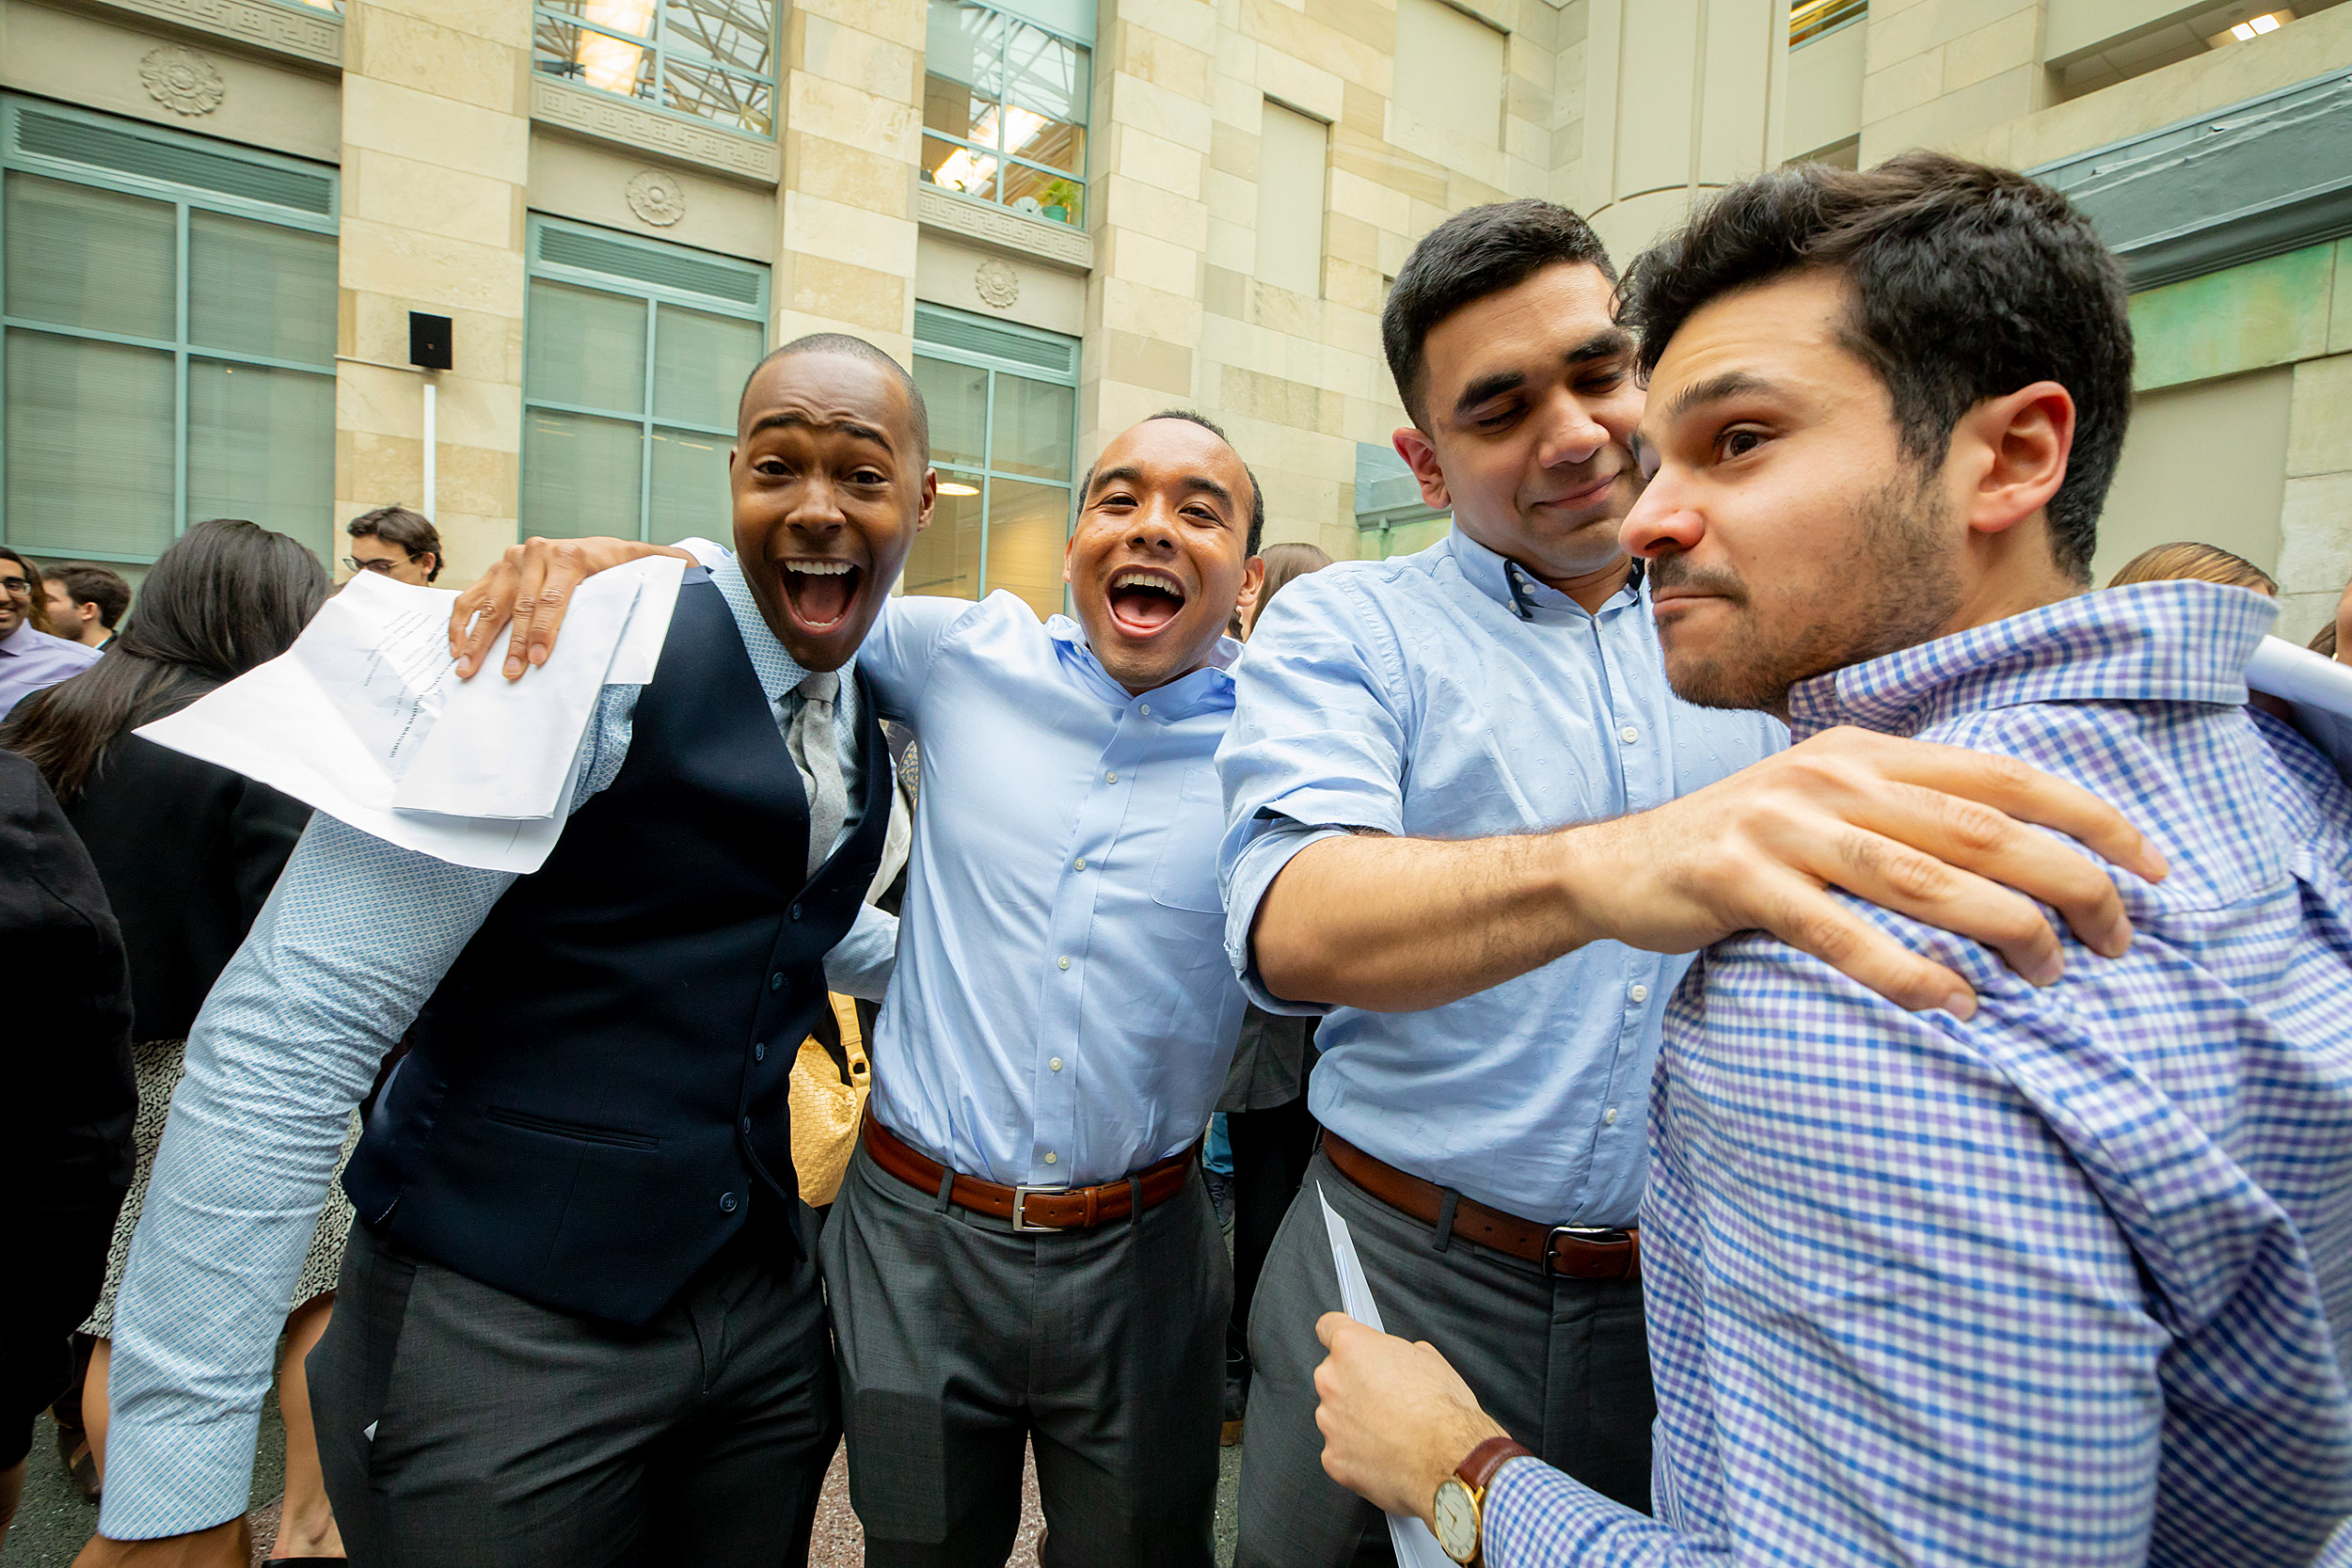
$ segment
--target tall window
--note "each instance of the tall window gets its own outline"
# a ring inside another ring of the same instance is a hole
[[[522,533],[560,537],[615,535],[666,544],[691,535],[726,539],[731,516],[726,467],[741,385],[766,345],[768,270],[756,264],[534,217],[525,331],[525,412],[520,516]]]
[[[1052,221],[1083,227],[1089,53],[1081,39],[972,0],[929,0],[921,177],[927,182]]]
[[[335,355],[337,326],[336,171],[73,110],[12,99],[0,102],[0,444],[7,476],[0,487],[0,537],[26,552],[135,563],[151,561],[193,520],[233,515],[296,537],[326,560],[333,547]]]
[[[1328,127],[1323,122],[1269,100],[1263,102],[1260,143],[1255,275],[1263,280],[1313,298],[1322,293]]]
[[[914,375],[926,398],[939,493],[931,526],[917,538],[902,577],[906,592],[977,598],[1000,589],[1017,594],[1044,618],[1065,608],[1060,566],[1071,523],[1078,342],[1059,336],[919,304],[916,309]]]
[[[533,67],[538,71],[764,136],[774,133],[774,8],[769,0],[538,0],[534,13]]]

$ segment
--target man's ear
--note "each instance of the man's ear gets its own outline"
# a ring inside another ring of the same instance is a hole
[[[1414,474],[1425,503],[1434,508],[1450,511],[1453,505],[1432,442],[1419,427],[1407,426],[1392,432],[1392,446]]]
[[[1236,600],[1236,610],[1241,616],[1245,626],[1248,626],[1263,586],[1264,573],[1264,562],[1261,556],[1252,555],[1246,561],[1244,576]]]
[[[937,494],[938,479],[935,469],[927,467],[920,487],[918,511],[914,531],[919,533],[930,526],[934,513]]]
[[[2041,381],[2001,397],[1984,401],[1963,416],[1954,430],[1951,454],[1966,485],[1960,500],[1971,532],[2000,533],[2042,512],[2066,477],[2076,414],[2071,394],[2058,382]]]

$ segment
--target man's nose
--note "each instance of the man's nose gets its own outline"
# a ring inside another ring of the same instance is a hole
[[[1136,544],[1148,546],[1172,546],[1176,539],[1175,518],[1171,507],[1157,499],[1137,510],[1131,522],[1130,539]]]
[[[1546,404],[1542,416],[1537,456],[1541,465],[1549,467],[1583,464],[1597,455],[1610,442],[1609,432],[1573,390],[1563,388]]]
[[[1664,471],[1652,479],[1620,527],[1621,545],[1629,554],[1651,559],[1667,550],[1688,550],[1695,546],[1705,531],[1704,515]]]

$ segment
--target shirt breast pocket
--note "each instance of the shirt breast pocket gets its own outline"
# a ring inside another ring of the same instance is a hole
[[[1224,823],[1222,794],[1215,763],[1204,761],[1184,774],[1174,812],[1150,881],[1150,897],[1162,906],[1200,912],[1222,913],[1223,907],[1217,879],[1217,848]]]

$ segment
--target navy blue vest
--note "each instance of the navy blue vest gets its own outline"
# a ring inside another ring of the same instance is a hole
[[[808,811],[797,772],[722,594],[698,569],[688,573],[655,677],[639,698],[627,758],[614,782],[574,814],[549,860],[500,899],[415,1022],[410,1049],[346,1168],[345,1186],[362,1221],[422,1258],[542,1306],[637,1325],[648,1322],[743,1225],[753,1202],[789,1219],[793,1242],[808,1246],[791,1159],[787,1074],[827,996],[820,958],[848,930],[879,864],[890,814],[890,768],[869,693],[862,704],[863,813],[857,829],[813,878],[806,876]]]

